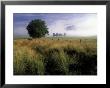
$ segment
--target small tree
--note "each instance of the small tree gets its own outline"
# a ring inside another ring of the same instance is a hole
[[[32,20],[28,25],[26,28],[28,31],[29,36],[33,38],[39,38],[44,36],[49,33],[48,30],[47,26],[46,25],[45,21],[44,21],[40,19],[34,19],[36,20]]]

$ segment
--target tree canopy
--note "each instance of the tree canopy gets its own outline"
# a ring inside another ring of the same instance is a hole
[[[31,23],[30,21],[27,27],[26,28],[28,31],[29,36],[33,38],[39,38],[44,36],[49,33],[48,30],[47,26],[46,25],[45,21],[44,21],[40,19],[34,19],[36,20],[32,20]]]

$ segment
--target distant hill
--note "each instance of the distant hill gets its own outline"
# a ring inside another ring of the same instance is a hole
[[[76,38],[80,39],[78,38],[83,39],[97,39],[97,36],[56,36],[58,37],[55,36],[54,38],[62,37],[69,38],[73,38],[78,39]],[[21,38],[25,39],[23,38],[29,38],[29,36],[27,35],[14,35],[13,39],[17,39]],[[54,36],[45,36],[50,38]]]
[[[27,35],[15,35],[14,34],[13,39],[25,38],[29,38],[29,36]]]

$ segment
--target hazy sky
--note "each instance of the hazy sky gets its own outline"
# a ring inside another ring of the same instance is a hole
[[[96,36],[97,34],[97,14],[95,13],[14,13],[13,16],[14,20],[13,18],[14,23],[13,21],[14,32],[14,36],[17,36],[28,35],[26,28],[26,27],[31,20],[37,19],[41,19],[45,21],[47,25],[49,32],[50,36],[51,35],[54,33],[66,33],[66,35],[71,36]]]

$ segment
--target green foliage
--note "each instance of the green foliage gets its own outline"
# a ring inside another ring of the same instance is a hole
[[[30,37],[35,38],[39,38],[45,36],[45,34],[48,34],[48,29],[46,25],[45,21],[44,21],[40,19],[34,19],[36,20],[32,20],[28,25],[26,29],[28,30],[28,35],[29,33]]]

